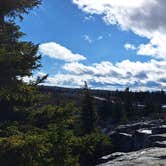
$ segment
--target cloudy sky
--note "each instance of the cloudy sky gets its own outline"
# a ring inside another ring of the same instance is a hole
[[[19,23],[23,32],[24,32],[28,35],[23,40],[30,40],[39,45],[39,52],[42,56],[42,63],[43,67],[34,74],[41,74],[48,73],[49,76],[45,83],[48,85],[70,87],[81,87],[86,80],[91,88],[110,89],[124,89],[126,86],[133,90],[158,90],[162,89],[166,90],[166,0],[44,0],[41,7],[32,11],[30,15],[26,16],[23,22]]]

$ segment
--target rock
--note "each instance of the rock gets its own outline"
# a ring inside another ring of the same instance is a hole
[[[149,139],[151,142],[162,141],[166,141],[166,134],[154,134],[156,135],[151,135],[149,138]]]
[[[161,134],[166,133],[166,125],[160,125],[162,126],[152,128],[152,133],[155,134]]]
[[[166,141],[156,141],[158,142],[154,142],[153,145],[153,146],[157,147],[166,148]]]
[[[152,134],[152,130],[146,129],[141,129],[137,130],[137,132],[144,135],[148,135]]]
[[[133,138],[131,134],[123,133],[119,133],[116,132],[112,133],[112,135],[110,135],[113,146],[114,146],[114,150],[117,151],[124,152],[128,152],[132,150],[133,148]]]
[[[166,122],[163,120],[151,120],[149,121],[144,121],[126,125],[121,125],[115,128],[111,132],[107,132],[107,133],[110,137],[115,148],[114,150],[115,150],[113,154],[106,156],[102,157],[100,161],[106,164],[100,164],[100,166],[141,166],[166,166]],[[126,152],[128,153],[123,153]]]
[[[113,154],[102,157],[99,161],[101,162],[99,163],[104,163],[117,158],[118,157],[122,156],[126,153],[119,152],[115,152],[117,153],[113,153]]]
[[[140,129],[138,130],[137,130],[133,136],[134,143],[132,144],[134,144],[133,149],[134,150],[140,150],[142,148],[146,148],[150,146],[151,142],[149,139],[149,137],[151,134],[152,133],[151,130],[145,129]]]
[[[160,126],[164,124],[164,121],[161,119],[159,119],[157,120],[141,121],[139,122],[125,125],[121,125],[119,126],[115,129],[117,132],[121,132],[130,133],[137,130],[145,128],[143,129],[150,129],[154,127],[154,131],[156,126],[156,129],[159,125]]]
[[[161,135],[161,134],[166,133],[166,126],[165,124],[166,122],[163,120],[159,119],[157,120],[153,120],[141,121],[136,123],[124,125],[120,125],[116,127],[110,131],[105,129],[106,132],[105,133],[110,137],[115,148],[114,147],[114,152],[118,151],[123,152],[127,152],[132,151],[139,150],[143,148],[151,147],[155,145],[154,143],[158,141],[166,141],[166,134],[165,135]]]
[[[141,122],[137,123],[125,125],[122,125],[116,128],[116,131],[121,132],[132,132],[137,130],[141,128],[148,128],[152,127],[152,124],[145,122]]]
[[[149,149],[140,150],[135,152],[123,153],[114,153],[111,155],[109,155],[109,158],[112,160],[98,165],[99,166],[165,166],[166,164],[166,148],[147,148]]]

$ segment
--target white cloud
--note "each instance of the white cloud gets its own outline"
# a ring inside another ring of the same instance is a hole
[[[90,35],[85,34],[84,36],[83,34],[83,39],[86,41],[90,44],[97,41],[102,40],[104,37],[101,35],[100,35],[93,40],[92,37],[88,36]]]
[[[138,48],[137,54],[140,55],[153,56],[151,57],[156,58],[166,60],[166,34],[159,34],[155,36],[150,40],[150,42],[146,44],[140,44],[140,46]]]
[[[99,0],[73,0],[73,3],[77,5],[81,10],[89,14],[95,14],[100,15],[107,24],[111,24],[120,26],[123,30],[130,30],[136,34],[147,38],[151,41],[145,45],[145,47],[149,47],[148,49],[148,53],[145,52],[141,50],[138,52],[141,54],[145,53],[143,54],[150,56],[155,56],[166,59],[165,58],[166,54],[166,49],[165,45],[166,41],[166,9],[165,11],[166,1],[164,0]],[[141,46],[140,50],[141,48],[145,49]],[[150,54],[154,54],[155,55],[150,55]]]
[[[52,85],[65,86],[76,87],[80,87],[83,83],[83,81],[87,81],[90,86],[95,87],[109,89],[110,87],[115,89],[120,88],[124,89],[124,88],[128,86],[135,90],[155,90],[166,89],[166,72],[165,74],[166,68],[166,61],[163,61],[151,60],[147,62],[138,62],[140,61],[133,62],[129,60],[124,60],[124,61],[113,64],[112,63],[108,61],[104,61],[99,63],[95,63],[91,65],[84,65],[80,63],[76,62],[70,63],[66,63],[63,67],[63,68],[66,72],[66,74],[56,74],[55,76],[49,77],[47,83]]]
[[[84,17],[84,21],[94,21],[95,19],[96,18],[91,15],[88,15]]]
[[[39,51],[43,56],[47,56],[51,58],[62,60],[68,62],[72,62],[85,60],[86,58],[85,56],[78,54],[72,53],[72,51],[57,43],[53,42],[48,42],[50,43],[45,43],[40,45],[39,47]]]
[[[26,83],[34,82],[36,79],[36,78],[32,76],[28,77],[30,76],[26,76],[22,78],[21,79]]]
[[[103,36],[98,36],[97,40],[102,40],[103,38]]]
[[[131,89],[140,90],[147,90],[166,89],[166,43],[166,12],[165,8],[166,4],[166,0],[73,0],[73,3],[77,5],[82,11],[93,16],[94,14],[100,15],[106,24],[110,24],[119,26],[123,30],[129,30],[141,37],[148,38],[149,42],[141,44],[137,46],[126,42],[125,47],[127,49],[135,50],[138,55],[150,56],[156,59],[152,59],[146,62],[142,62],[138,61],[134,62],[129,60],[124,60],[120,62],[113,64],[108,61],[87,65],[77,62],[81,60],[68,61],[63,67],[65,74],[57,74],[48,78],[47,83],[52,85],[67,86],[80,87],[85,80],[94,87],[107,88],[123,88],[130,85]],[[90,36],[84,34],[84,39],[90,43],[94,42],[93,41]],[[81,55],[83,61],[85,57]],[[61,57],[61,54],[58,54],[58,57]],[[69,52],[73,55],[73,53]]]
[[[40,71],[38,72],[32,76],[26,76],[22,78],[21,79],[26,83],[34,83],[37,79],[38,77],[41,78],[47,75],[46,73]]]
[[[136,50],[137,48],[133,45],[129,43],[126,43],[124,46],[126,50]]]
[[[93,41],[91,37],[89,35],[85,34],[84,36],[83,34],[83,39],[89,43],[91,44]]]

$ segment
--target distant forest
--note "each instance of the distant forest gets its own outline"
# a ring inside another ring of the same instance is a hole
[[[164,113],[165,110],[166,112],[166,94],[163,90],[159,91],[152,92],[148,91],[142,91],[136,92],[132,91],[128,88],[127,88],[122,91],[116,90],[116,91],[89,89],[91,96],[93,100],[93,106],[96,111],[99,115],[101,122],[106,120],[110,121],[111,120],[115,122],[117,122],[121,121],[124,117],[127,121],[127,119],[137,118],[140,116],[150,116]],[[57,87],[41,86],[40,91],[47,94],[51,94],[51,98],[50,103],[52,102],[57,104],[58,105],[62,105],[69,102],[73,102],[78,108],[81,104],[82,94],[82,89],[77,89]]]

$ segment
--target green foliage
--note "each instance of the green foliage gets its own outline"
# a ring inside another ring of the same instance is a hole
[[[127,117],[130,117],[134,115],[134,110],[132,104],[132,98],[131,94],[129,90],[129,88],[128,86],[125,90],[124,95],[124,106],[125,112]]]
[[[112,106],[111,116],[113,120],[118,121],[118,122],[122,121],[123,118],[126,117],[126,116],[123,105],[120,103],[114,103]]]
[[[14,135],[18,135],[22,132],[19,131],[19,127],[18,124],[19,126],[18,122],[5,122],[7,123],[2,123],[0,126],[1,130],[0,131],[0,136],[3,137],[8,137]]]
[[[85,81],[85,85],[83,89],[81,108],[81,116],[80,118],[82,130],[81,130],[83,135],[85,134],[89,134],[93,132],[95,129],[96,121],[97,117],[95,116],[97,116],[95,110],[94,112],[93,103],[92,97],[91,95],[86,82]]]
[[[109,138],[102,134],[100,130],[95,130],[95,131],[85,135],[79,136],[79,133],[75,132],[74,126],[77,125],[79,112],[77,108],[73,104],[69,104],[63,107],[51,106],[45,106],[31,112],[29,116],[29,120],[23,123],[17,122],[8,122],[0,124],[0,162],[4,165],[28,165],[42,165],[75,166],[94,165],[94,164],[98,158],[110,152],[111,146]]]
[[[63,107],[63,108],[59,106],[47,105],[40,108],[35,111],[30,112],[29,119],[29,120],[37,126],[44,127],[44,128],[48,126],[48,124],[55,123],[58,125],[62,125],[61,124],[68,126],[68,127],[73,125],[74,123],[78,118],[78,109],[72,104],[70,103]]]
[[[63,166],[78,165],[78,153],[77,155],[73,155],[72,153],[72,149],[75,144],[76,140],[77,142],[77,137],[74,136],[73,132],[65,127],[65,124],[61,124],[60,126],[58,125],[50,125],[48,130],[49,132],[49,141],[52,145],[52,148],[49,150],[51,151],[50,155],[52,158],[52,163],[56,164],[60,166]]]
[[[39,0],[13,0],[15,1],[11,0],[0,0],[0,16],[4,15],[10,17],[20,17],[18,18],[23,19],[22,14],[27,13],[28,13],[28,11],[34,7],[39,5],[42,2]]]
[[[41,66],[40,62],[41,56],[37,54],[38,50],[38,45],[35,45],[31,42],[26,42],[19,40],[24,34],[20,31],[20,27],[14,23],[14,19],[18,17],[23,20],[23,14],[29,12],[33,7],[37,6],[42,2],[39,0],[0,0],[0,80],[0,116],[1,120],[0,129],[0,164],[6,166],[23,166],[43,166],[47,165],[54,166],[74,166],[94,164],[97,158],[106,153],[105,149],[110,146],[109,140],[101,133],[96,131],[96,114],[93,108],[92,102],[92,98],[87,87],[85,85],[81,112],[72,104],[68,104],[64,106],[47,105],[43,99],[47,99],[43,94],[39,93],[37,85],[43,81],[47,76],[47,75],[41,78],[39,76],[36,81],[28,83],[24,83],[24,78],[32,76],[32,73]],[[82,125],[78,125],[80,119]],[[82,137],[80,137],[80,132],[81,130]],[[89,164],[88,159],[91,161]]]
[[[41,56],[37,54],[38,49],[38,45],[36,45],[31,42],[24,41],[20,40],[24,35],[24,33],[20,32],[20,27],[14,23],[16,17],[22,18],[23,13],[28,13],[29,10],[36,6],[40,5],[40,0],[0,0],[0,59],[0,95],[1,103],[0,101],[1,113],[0,120],[14,119],[18,115],[15,115],[14,110],[24,106],[25,107],[29,106],[33,102],[32,100],[35,92],[33,91],[37,88],[34,85],[43,81],[43,78],[37,79],[37,82],[35,83],[28,84],[23,81],[25,77],[30,77],[35,69],[38,69],[41,65],[40,60]]]
[[[47,143],[47,138],[42,135],[37,135],[22,134],[18,135],[14,135],[6,138],[1,138],[0,141],[0,163],[3,165],[28,165],[26,166],[33,165],[40,165],[45,163],[49,160],[48,159],[44,157],[48,155],[50,145],[51,144]]]
[[[97,130],[99,131],[94,132],[90,134],[85,135],[79,138],[75,144],[74,148],[74,152],[75,154],[79,154],[79,162],[81,166],[85,166],[86,165],[90,166],[91,165],[95,165],[97,159],[106,154],[111,152],[112,148],[112,145],[110,139],[104,135],[101,131]]]
[[[98,111],[98,115],[100,120],[103,121],[110,120],[110,119],[112,115],[113,105],[110,101],[108,97],[105,101],[102,101],[102,103],[100,103]]]

